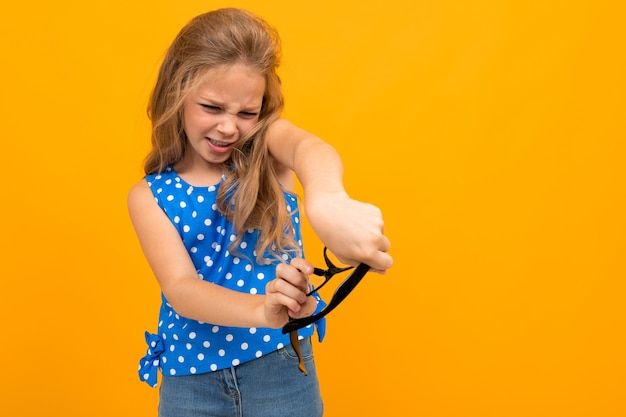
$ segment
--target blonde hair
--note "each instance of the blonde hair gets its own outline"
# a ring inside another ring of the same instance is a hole
[[[295,241],[290,217],[265,139],[268,126],[280,116],[284,105],[284,100],[279,78],[276,71],[280,61],[280,41],[277,31],[260,18],[244,10],[226,7],[194,17],[179,33],[168,50],[160,69],[155,87],[150,98],[148,114],[152,122],[152,148],[145,161],[144,168],[145,174],[154,174],[181,160],[186,150],[187,139],[182,126],[182,115],[184,102],[189,95],[212,71],[238,64],[243,64],[257,71],[264,76],[266,84],[259,120],[247,135],[239,141],[230,158],[224,165],[227,175],[218,192],[218,208],[234,225],[238,238],[230,245],[233,249],[239,245],[243,231],[248,228],[260,229],[260,236],[256,246],[257,260],[261,262],[266,251],[276,258],[285,253],[296,256],[300,253],[298,245]]]

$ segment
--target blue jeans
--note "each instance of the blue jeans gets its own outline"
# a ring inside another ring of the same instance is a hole
[[[323,408],[310,337],[300,341],[301,350],[309,376],[299,372],[297,356],[291,345],[252,361],[230,368],[203,374],[184,376],[162,376],[160,390],[159,417],[284,417],[288,416],[309,417],[322,417]]]

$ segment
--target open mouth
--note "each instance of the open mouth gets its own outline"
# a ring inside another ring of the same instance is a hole
[[[213,146],[218,147],[225,148],[231,145],[231,143],[218,141],[213,139],[208,138],[209,141]]]

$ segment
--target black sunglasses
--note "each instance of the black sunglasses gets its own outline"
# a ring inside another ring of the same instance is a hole
[[[282,333],[284,334],[296,331],[313,323],[324,317],[338,306],[352,291],[371,268],[367,265],[362,263],[341,283],[335,291],[328,305],[322,310],[316,314],[308,317],[290,320],[282,329]],[[325,246],[324,251],[324,257],[328,268],[326,270],[318,268],[314,268],[314,274],[320,276],[324,276],[324,281],[318,286],[310,291],[307,295],[308,297],[323,287],[334,275],[355,268],[353,267],[338,267],[334,265],[327,255],[327,249]]]

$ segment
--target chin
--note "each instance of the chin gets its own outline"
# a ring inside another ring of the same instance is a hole
[[[231,153],[229,152],[228,154],[216,156],[217,155],[211,155],[211,157],[207,158],[206,159],[207,162],[215,164],[222,164],[229,160],[231,157]]]

